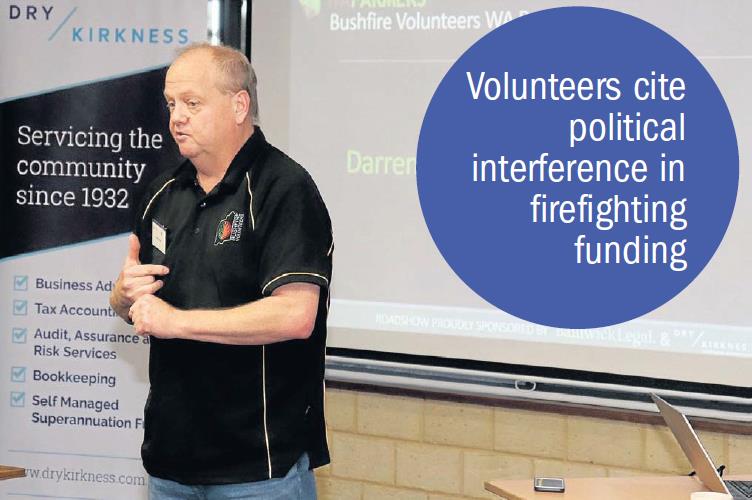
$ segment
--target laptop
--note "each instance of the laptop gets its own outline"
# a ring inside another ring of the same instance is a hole
[[[713,463],[687,419],[681,412],[655,394],[650,394],[651,398],[658,407],[662,416],[678,442],[701,482],[713,492],[731,494],[735,500],[741,500],[752,499],[752,481],[723,481]]]

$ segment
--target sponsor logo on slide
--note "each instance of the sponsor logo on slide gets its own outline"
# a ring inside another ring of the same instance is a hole
[[[228,241],[239,241],[241,235],[244,218],[244,214],[239,214],[234,211],[232,211],[227,214],[225,218],[220,221],[217,228],[214,245],[218,245],[223,244]]]
[[[314,17],[319,15],[321,10],[321,0],[299,0],[305,14],[309,18]]]

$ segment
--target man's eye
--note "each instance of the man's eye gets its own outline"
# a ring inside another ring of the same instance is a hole
[[[199,104],[198,101],[188,101],[187,104],[190,109],[194,109],[198,107]]]
[[[166,106],[169,112],[171,112],[174,110],[175,106],[174,102],[168,102],[167,101]]]

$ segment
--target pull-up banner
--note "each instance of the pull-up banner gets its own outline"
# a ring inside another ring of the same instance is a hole
[[[181,47],[206,38],[206,2],[128,0],[5,2],[0,23],[0,292],[0,464],[26,467],[28,477],[0,483],[0,498],[38,497],[104,499],[146,498],[146,476],[139,458],[147,384],[148,341],[139,338],[108,306],[108,296],[127,249],[127,236],[144,189],[157,174],[181,160],[167,129],[168,118],[162,93],[165,68]]]

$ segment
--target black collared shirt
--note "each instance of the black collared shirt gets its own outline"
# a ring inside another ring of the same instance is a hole
[[[163,340],[152,337],[149,362],[150,392],[145,408],[145,432],[142,454],[145,469],[152,475],[186,484],[222,484],[254,481],[284,476],[304,451],[309,454],[312,468],[329,463],[323,408],[323,382],[326,330],[333,245],[329,214],[308,172],[266,141],[259,127],[255,131],[231,163],[222,181],[207,195],[197,184],[195,167],[188,161],[151,183],[138,213],[134,231],[141,242],[141,263],[164,264],[171,269],[158,296],[177,308],[227,308],[269,297],[278,286],[293,282],[308,282],[321,286],[317,316],[311,338],[258,346],[235,346],[185,340]],[[163,246],[159,241],[162,230],[166,240]]]

